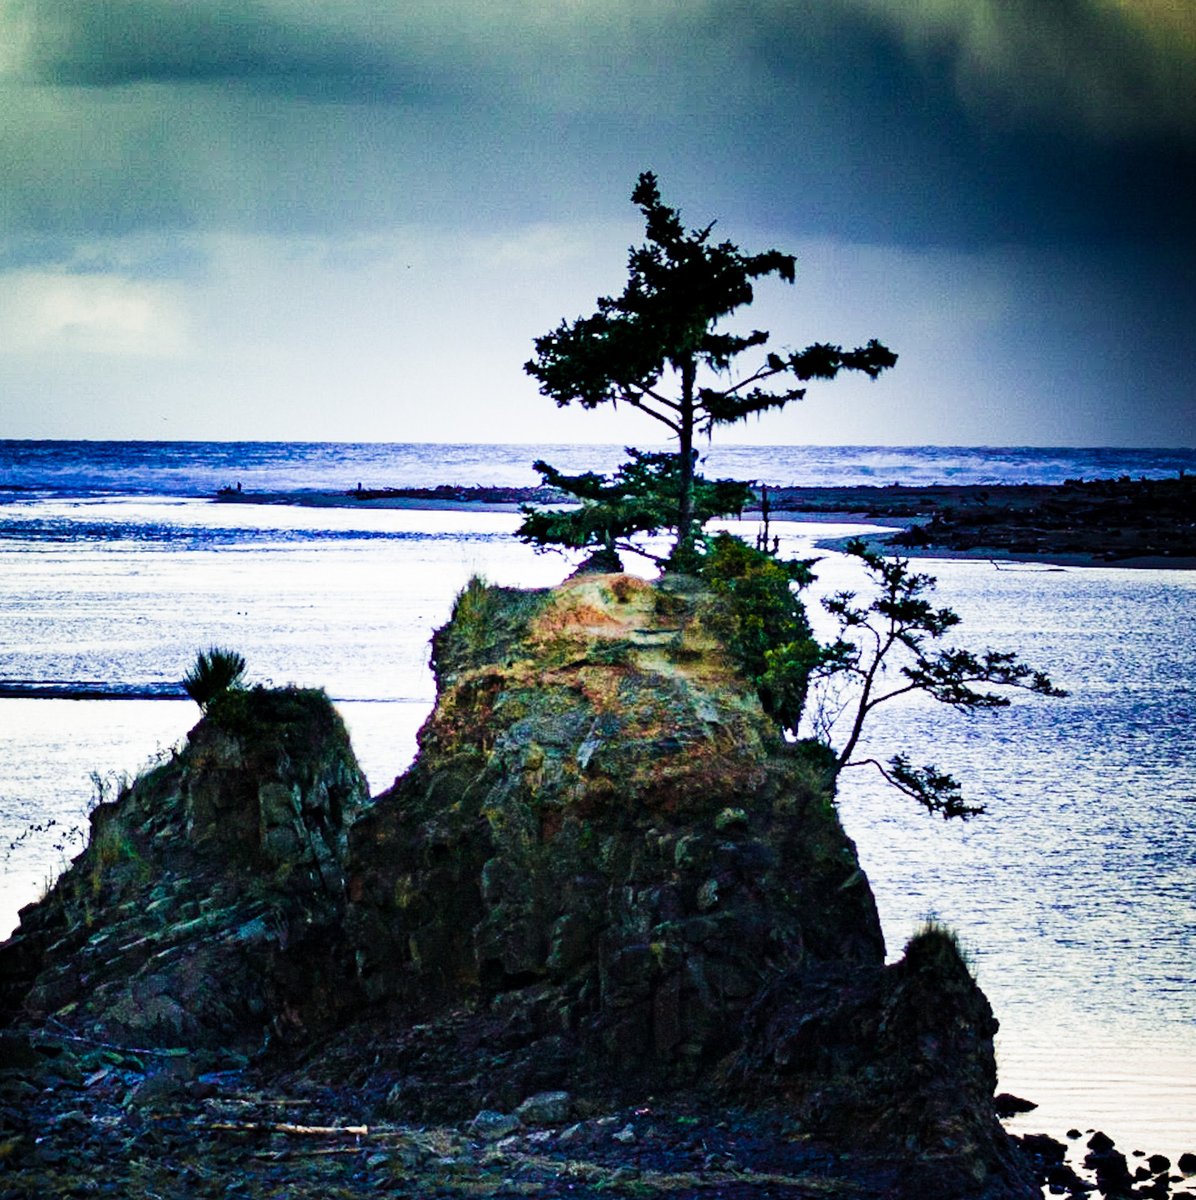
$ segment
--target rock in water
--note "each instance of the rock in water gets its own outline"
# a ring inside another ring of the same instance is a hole
[[[508,1109],[535,1091],[584,1088],[626,1098],[681,1087],[719,1090],[737,1102],[793,1104],[808,1126],[848,1145],[895,1156],[910,1164],[912,1195],[1035,1195],[1020,1158],[994,1116],[993,1016],[949,936],[927,936],[888,968],[873,896],[833,805],[832,764],[821,746],[786,743],[712,633],[715,599],[679,577],[654,586],[631,576],[584,574],[546,593],[471,587],[433,643],[439,696],[412,769],[355,824],[350,838],[348,929],[365,995],[388,1006],[401,1037],[402,1094],[419,1098],[419,1115],[456,1117],[483,1108]]]
[[[414,1015],[475,1001],[503,1006],[509,1026],[524,1029],[526,1047],[551,1040],[511,1073],[557,1061],[559,1079],[511,1080],[512,1095],[560,1085],[579,1071],[641,1084],[686,1084],[702,1077],[735,1045],[741,1017],[764,983],[782,969],[823,960],[880,966],[883,946],[873,898],[829,800],[825,759],[788,747],[701,623],[701,600],[627,576],[582,575],[549,593],[488,590],[478,602],[481,611],[458,617],[436,637],[434,656],[440,690],[435,711],[422,731],[416,764],[355,826],[351,838],[352,901],[349,920],[364,987],[371,998],[395,1001]]]
[[[646,1097],[674,1094],[742,1109],[785,1110],[786,1120],[893,1182],[892,1196],[1013,1198],[1039,1194],[994,1113],[993,1015],[947,931],[928,928],[888,967],[873,896],[833,805],[834,757],[821,745],[786,742],[713,631],[727,626],[720,599],[677,575],[655,586],[628,575],[584,573],[551,591],[525,592],[469,584],[432,646],[439,693],[411,770],[371,805],[340,721],[323,693],[294,690],[232,692],[215,701],[180,753],[93,814],[91,844],[0,950],[0,1012],[130,1046],[219,1047],[245,1051],[293,1045],[301,1056],[262,1053],[258,1071],[300,1069],[305,1085],[322,1079],[402,1119],[476,1119],[486,1138],[616,1101],[638,1114]],[[651,1138],[651,1122],[624,1125],[628,1146]]]
[[[214,702],[177,757],[140,777],[114,802],[100,805],[92,814],[90,843],[41,903],[26,909],[16,935],[0,949],[3,1008],[37,1021],[57,1014],[71,1028],[134,1045],[259,1046],[265,1032],[287,1033],[328,1012],[337,977],[351,969],[337,959],[335,933],[344,907],[344,864],[347,824],[367,798],[366,786],[340,720],[323,692],[288,688],[229,692]]]
[[[1028,1186],[1024,1160],[996,1119],[992,1100],[997,1080],[993,1044],[998,1024],[986,999],[973,980],[952,933],[932,925],[911,939],[902,959],[882,969],[859,971],[827,964],[777,978],[761,995],[748,1020],[743,1050],[731,1074],[736,1087],[757,1102],[783,1095],[796,1109],[808,1129],[831,1142],[853,1144],[903,1164],[903,1194],[942,1200],[978,1195],[1036,1195]]]

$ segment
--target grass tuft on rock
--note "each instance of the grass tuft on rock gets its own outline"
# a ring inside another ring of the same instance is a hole
[[[195,663],[182,681],[185,692],[206,713],[210,705],[218,696],[241,685],[247,665],[243,656],[235,650],[214,646],[198,653]]]

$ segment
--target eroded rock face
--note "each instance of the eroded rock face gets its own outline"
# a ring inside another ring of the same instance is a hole
[[[786,745],[703,624],[704,595],[652,586],[634,577],[582,575],[549,593],[482,591],[435,640],[434,655],[440,690],[436,710],[421,733],[417,764],[356,825],[351,834],[349,927],[365,992],[424,1016],[465,1003],[497,1004],[520,1034],[540,1074],[554,1056],[569,1073],[586,1070],[640,1084],[679,1085],[709,1077],[716,1063],[739,1043],[742,1015],[769,979],[819,961],[879,968],[884,948],[872,894],[831,804],[825,758]]]
[[[72,1027],[132,1045],[257,1046],[267,1030],[292,1031],[329,1010],[330,973],[339,972],[335,934],[343,909],[347,823],[368,797],[342,723],[321,691],[253,689],[217,699],[175,759],[142,776],[114,802],[99,806],[92,815],[90,844],[43,901],[25,910],[18,931],[0,952],[6,1007],[36,1021],[59,1013]]]
[[[559,1087],[640,1099],[651,1089],[697,1088],[740,1104],[785,1105],[816,1136],[902,1164],[902,1194],[922,1196],[1032,1196],[1036,1189],[993,1114],[995,1019],[948,936],[921,938],[902,961],[888,967],[873,896],[831,802],[832,771],[824,749],[786,744],[711,632],[715,598],[678,578],[656,587],[630,576],[584,574],[547,593],[471,588],[433,644],[439,702],[422,732],[417,762],[354,826],[350,836],[348,929],[364,994],[389,1007],[394,1035],[374,1043],[396,1112],[461,1119],[482,1108],[508,1112],[525,1096]]]

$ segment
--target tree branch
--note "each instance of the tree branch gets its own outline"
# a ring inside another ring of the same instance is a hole
[[[954,818],[965,819],[986,812],[985,806],[970,804],[964,801],[958,783],[950,775],[940,772],[932,764],[922,768],[913,768],[906,757],[898,754],[891,760],[888,768],[874,757],[842,764],[842,768],[869,765],[875,767],[886,781],[897,790],[917,801],[931,812],[940,814],[945,820]]]

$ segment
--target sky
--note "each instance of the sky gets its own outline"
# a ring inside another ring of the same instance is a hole
[[[718,433],[724,443],[1196,446],[1196,392],[1190,358],[1196,304],[1196,1],[1170,0],[337,0],[0,0],[0,437],[659,443],[662,430],[634,412],[557,409],[522,370],[537,337],[623,289],[628,248],[642,239],[642,219],[628,199],[640,171],[655,171],[665,202],[751,253],[774,247],[797,256],[797,281],[762,284],[747,320],[783,348],[882,339],[901,359],[878,382],[846,378],[812,387],[804,402]]]

